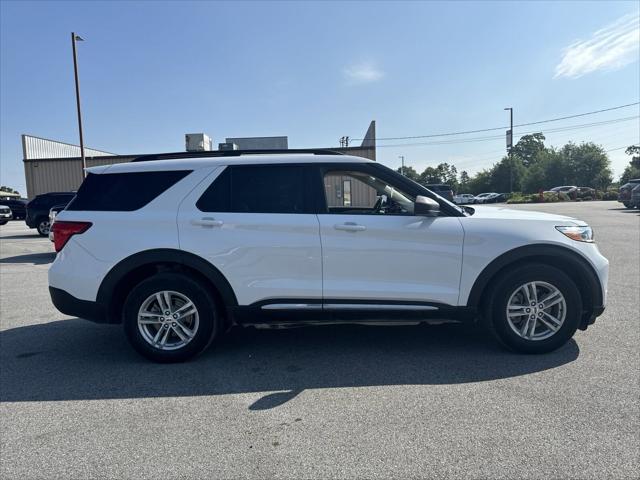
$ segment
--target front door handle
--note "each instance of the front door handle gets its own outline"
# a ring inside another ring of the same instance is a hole
[[[210,217],[204,217],[200,219],[195,219],[191,221],[191,224],[196,226],[209,227],[218,227],[223,225],[223,221],[219,220],[214,219],[216,218]]]
[[[346,222],[342,224],[337,224],[333,226],[337,230],[354,232],[366,230],[366,226],[357,224],[354,222]]]

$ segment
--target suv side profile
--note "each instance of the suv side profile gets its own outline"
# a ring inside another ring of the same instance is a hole
[[[48,236],[50,227],[49,212],[52,207],[59,204],[66,205],[74,198],[76,192],[52,192],[44,194],[38,195],[26,204],[26,215],[25,222],[29,228],[35,228],[40,236]]]
[[[328,323],[423,322],[445,319],[460,322],[478,322],[487,327],[501,343],[518,352],[545,353],[566,344],[578,328],[585,329],[605,310],[608,261],[599,253],[589,226],[570,217],[481,206],[463,209],[383,165],[359,157],[323,154],[242,155],[235,151],[232,156],[185,153],[143,158],[136,162],[91,168],[75,199],[57,215],[53,228],[57,256],[48,273],[51,299],[60,312],[99,322],[122,324],[132,346],[145,357],[160,362],[184,361],[200,353],[216,338],[235,325],[285,326]]]

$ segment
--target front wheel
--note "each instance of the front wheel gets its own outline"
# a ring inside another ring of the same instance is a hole
[[[184,275],[173,273],[161,273],[147,279],[135,286],[125,301],[123,318],[125,332],[134,349],[150,360],[164,363],[185,361],[201,353],[210,343],[218,330],[219,318],[214,299],[203,285]]]
[[[582,313],[580,292],[571,278],[559,269],[547,265],[537,264],[527,264],[509,271],[497,280],[486,314],[488,327],[501,343],[510,349],[522,353],[544,353],[552,351],[567,343],[577,330]]]

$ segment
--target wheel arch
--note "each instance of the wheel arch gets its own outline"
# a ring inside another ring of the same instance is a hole
[[[212,293],[225,311],[225,318],[229,320],[228,308],[238,306],[237,298],[231,286],[226,278],[215,266],[198,256],[184,251],[172,249],[154,249],[137,253],[126,258],[117,263],[107,274],[99,287],[96,300],[98,304],[102,305],[107,316],[107,323],[122,323],[122,310],[127,294],[134,285],[154,274],[165,271],[175,271],[194,276],[212,289]]]
[[[580,328],[586,328],[595,307],[603,305],[603,297],[599,279],[595,269],[579,254],[565,247],[554,245],[528,245],[508,251],[498,257],[485,267],[476,279],[468,297],[467,306],[481,309],[491,290],[492,280],[496,278],[507,269],[526,263],[541,263],[562,269],[565,273],[577,272],[569,275],[575,283],[581,293],[583,310]]]

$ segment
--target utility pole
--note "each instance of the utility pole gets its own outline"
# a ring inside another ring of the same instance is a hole
[[[405,157],[403,155],[399,155],[401,156],[397,157],[401,159],[401,173],[404,177],[404,163]]]
[[[510,128],[507,132],[506,137],[506,142],[507,150],[509,158],[510,174],[510,193],[513,192],[513,157],[512,153],[513,143],[513,107],[508,107],[503,109],[510,111]]]
[[[79,133],[83,177],[86,177],[86,162],[84,146],[82,122],[80,100],[79,79],[77,61],[76,42],[85,40],[73,32],[71,34],[74,66],[75,88],[76,96],[77,110]]]

